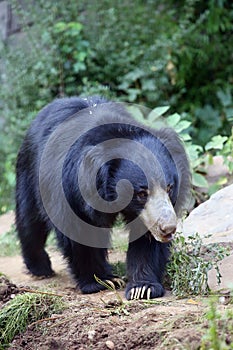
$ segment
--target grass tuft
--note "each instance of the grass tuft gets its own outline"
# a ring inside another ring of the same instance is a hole
[[[9,344],[17,334],[25,331],[28,325],[46,317],[48,317],[55,313],[59,312],[64,308],[64,304],[59,296],[37,292],[38,293],[32,292],[34,293],[29,292],[22,294],[18,295],[12,300],[5,305],[0,311],[0,350],[6,349],[9,345]]]
[[[209,302],[209,309],[206,314],[207,323],[207,329],[203,335],[200,350],[233,350],[233,311],[231,308],[224,311],[226,312],[219,312],[218,307],[217,299],[212,297]]]

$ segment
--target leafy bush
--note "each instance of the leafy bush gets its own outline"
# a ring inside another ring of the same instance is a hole
[[[228,253],[226,249],[220,245],[214,244],[208,246],[209,254],[210,254],[209,259],[203,255],[203,242],[199,234],[197,233],[194,235],[186,238],[181,234],[177,234],[171,246],[171,257],[167,267],[167,273],[171,281],[171,286],[173,294],[180,297],[184,297],[190,295],[204,295],[210,292],[208,284],[208,272],[213,268],[215,269],[218,283],[221,283],[221,276],[218,265],[218,262],[228,255]]]
[[[172,127],[180,136],[184,143],[190,162],[192,177],[192,185],[196,187],[203,187],[209,190],[209,194],[211,194],[220,188],[222,184],[226,183],[228,179],[220,179],[219,183],[217,183],[210,187],[203,173],[205,172],[205,165],[211,164],[213,160],[213,155],[219,155],[223,156],[224,161],[228,168],[231,174],[233,170],[232,156],[233,152],[233,133],[229,138],[225,136],[216,135],[206,144],[205,149],[201,146],[193,143],[190,133],[191,122],[185,119],[186,114],[179,115],[178,113],[168,115],[169,106],[157,107],[151,110],[141,106],[131,105],[129,110],[135,118],[140,122],[153,128],[166,127]]]
[[[12,190],[15,184],[15,160],[18,149],[26,130],[38,111],[55,97],[81,93],[82,72],[86,69],[85,61],[89,51],[88,43],[83,37],[81,23],[71,21],[66,23],[59,19],[60,14],[67,15],[66,10],[60,5],[40,0],[23,11],[18,2],[12,2],[23,26],[26,38],[15,47],[10,45],[2,48],[2,52],[4,59],[4,72],[1,76],[1,82],[4,87],[0,92],[0,99],[2,103],[0,107],[2,122],[0,134],[0,212],[4,212],[13,202]],[[28,18],[35,24],[30,28],[27,24]]]
[[[149,107],[170,105],[172,113],[176,110],[186,122],[191,122],[189,128],[190,142],[196,145],[192,152],[196,154],[203,153],[203,147],[212,137],[221,132],[222,137],[230,136],[230,126],[233,120],[231,45],[231,19],[233,11],[231,2],[212,0],[201,2],[194,0],[166,1],[162,2],[136,0],[133,7],[129,1],[103,0],[97,2],[72,0],[65,4],[60,0],[55,2],[42,0],[21,3],[15,0],[10,0],[14,10],[17,14],[24,33],[18,44],[13,46],[1,43],[1,53],[3,68],[1,76],[1,83],[4,87],[0,92],[0,213],[12,206],[15,180],[14,169],[16,154],[25,131],[39,109],[56,97],[81,94],[99,94],[123,101],[145,104]],[[196,182],[200,183],[200,175]]]
[[[173,110],[179,113],[186,112],[193,124],[192,133],[195,143],[203,145],[213,136],[220,132],[229,135],[229,129],[233,114],[233,104],[231,96],[232,84],[231,44],[230,43],[233,6],[230,1],[222,1],[210,0],[203,2],[192,0],[175,1],[173,5],[169,2],[147,1],[146,5],[140,0],[134,1],[134,7],[127,1],[104,0],[89,4],[85,12],[84,27],[84,32],[94,51],[88,59],[88,72],[100,82],[107,84],[112,90],[116,91],[119,98],[128,102],[143,103],[150,107],[158,105],[171,105]]]

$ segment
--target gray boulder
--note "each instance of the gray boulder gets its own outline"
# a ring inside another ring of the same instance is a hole
[[[210,199],[200,205],[192,211],[188,217],[184,221],[181,229],[185,237],[192,235],[198,232],[205,244],[225,242],[229,242],[229,246],[233,247],[232,242],[233,244],[233,184],[220,190],[210,197]],[[227,257],[219,263],[220,271],[222,276],[222,280],[220,285],[217,284],[216,275],[215,271],[211,270],[209,274],[209,285],[211,289],[233,288],[233,250],[231,249],[230,256]],[[204,237],[208,235],[212,235],[208,238]]]

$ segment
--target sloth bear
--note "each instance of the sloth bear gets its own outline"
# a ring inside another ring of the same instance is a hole
[[[49,277],[54,274],[49,257],[44,248],[47,236],[51,230],[55,230],[58,242],[79,289],[84,293],[95,293],[105,288],[97,282],[94,276],[119,286],[120,281],[113,273],[108,260],[107,250],[110,245],[110,231],[119,214],[123,216],[129,233],[129,244],[127,254],[127,272],[126,299],[148,299],[162,296],[164,292],[162,281],[166,263],[169,257],[169,246],[176,229],[177,217],[183,208],[189,192],[190,182],[189,166],[185,150],[176,133],[171,128],[151,129],[135,121],[125,106],[97,97],[73,97],[57,99],[42,109],[29,128],[18,155],[16,169],[17,176],[16,195],[16,225],[21,245],[24,262],[32,275]]]

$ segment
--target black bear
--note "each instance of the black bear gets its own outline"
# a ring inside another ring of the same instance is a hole
[[[110,231],[119,214],[123,215],[129,234],[129,244],[127,254],[127,272],[126,299],[148,299],[162,296],[165,292],[161,282],[169,255],[169,245],[177,226],[177,217],[184,205],[190,188],[190,176],[188,160],[183,146],[176,133],[171,128],[163,128],[159,130],[150,129],[135,121],[125,106],[97,97],[70,97],[56,100],[42,109],[29,128],[18,155],[16,170],[17,175],[16,196],[16,225],[21,244],[24,261],[29,271],[36,276],[52,276],[53,272],[49,257],[44,248],[47,236],[51,230],[55,230],[57,239],[79,288],[84,293],[95,293],[105,288],[95,280],[95,276],[115,283],[119,282],[112,272],[108,259],[107,250],[110,244]]]

